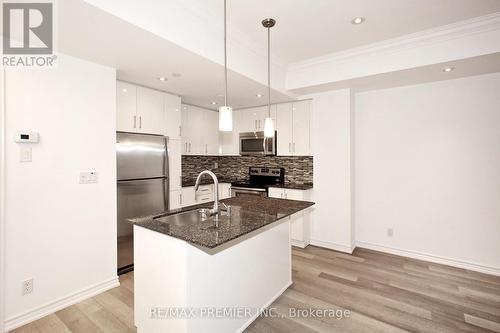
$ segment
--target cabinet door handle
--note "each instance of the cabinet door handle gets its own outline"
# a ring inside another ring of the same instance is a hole
[[[291,154],[291,143],[289,141],[289,151]]]
[[[257,120],[255,120],[255,129],[259,128],[257,126]]]
[[[185,152],[188,152],[188,144],[189,143],[185,142]]]
[[[191,143],[189,143],[189,152],[191,152]]]
[[[287,193],[285,191],[284,196],[285,194],[285,199],[287,199]]]
[[[179,176],[179,186],[182,187],[182,176]]]
[[[205,154],[207,154],[208,150],[208,146],[209,145],[205,144]]]
[[[293,144],[293,152],[297,151],[296,150],[295,145],[295,141]]]
[[[139,128],[143,129],[142,128],[142,116],[139,116]]]
[[[179,128],[179,136],[182,136],[182,129],[180,125]]]
[[[135,114],[133,117],[133,128],[136,128],[137,117]]]
[[[182,194],[179,194],[179,204],[182,205]]]
[[[283,198],[283,193],[280,193],[280,198]]]

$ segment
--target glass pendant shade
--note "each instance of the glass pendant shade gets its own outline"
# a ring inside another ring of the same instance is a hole
[[[220,107],[219,108],[219,131],[228,132],[232,131],[233,129],[232,113],[232,108],[229,106],[222,106]]]
[[[270,138],[274,137],[275,132],[273,119],[271,117],[267,117],[266,119],[265,117],[264,130],[264,135],[266,138]]]

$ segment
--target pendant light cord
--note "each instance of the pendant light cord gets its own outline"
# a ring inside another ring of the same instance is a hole
[[[270,109],[271,105],[270,103],[271,99],[270,77],[270,69],[271,71],[270,64],[270,27],[267,28],[268,36],[268,115],[269,119],[271,117],[271,113]]]
[[[227,30],[226,16],[227,6],[226,1],[228,0],[224,0],[224,56],[225,76],[225,89],[224,102],[224,106],[227,106],[227,93],[228,89],[227,88],[227,55],[227,34],[226,30]]]

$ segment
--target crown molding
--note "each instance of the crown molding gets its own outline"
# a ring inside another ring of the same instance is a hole
[[[436,44],[448,41],[453,39],[465,37],[494,30],[500,30],[500,12],[470,19],[434,28],[407,35],[338,52],[331,53],[323,56],[313,58],[298,62],[292,63],[288,65],[288,72],[303,71],[315,66],[322,65],[333,62],[338,63],[351,60],[358,57],[369,57],[375,55],[394,53],[428,45]]]

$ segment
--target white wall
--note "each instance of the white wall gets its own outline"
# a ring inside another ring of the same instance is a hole
[[[61,55],[58,59],[58,68],[49,70],[8,70],[6,77],[6,241],[6,292],[5,296],[6,312],[6,327],[11,328],[99,291],[117,285],[116,266],[116,177],[115,154],[115,70],[74,58]],[[40,133],[40,144],[31,144],[33,163],[19,163],[19,149],[22,145],[13,142],[15,130],[32,130]],[[83,171],[95,171],[99,173],[99,184],[79,185],[79,173]],[[22,280],[34,278],[34,292],[22,297],[21,290]]]
[[[350,89],[336,91],[305,96],[303,98],[312,98],[311,135],[311,146],[313,150],[314,164],[314,188],[312,192],[312,199],[316,204],[312,210],[311,244],[351,253],[354,240],[351,206],[351,140],[352,94]]]
[[[409,255],[425,255],[421,258],[440,261],[474,269],[500,274],[500,74],[487,75],[406,87],[361,93],[356,96],[355,135],[355,195],[356,237],[359,245]],[[387,228],[394,228],[394,237],[387,237]],[[315,171],[318,164],[315,159]]]

